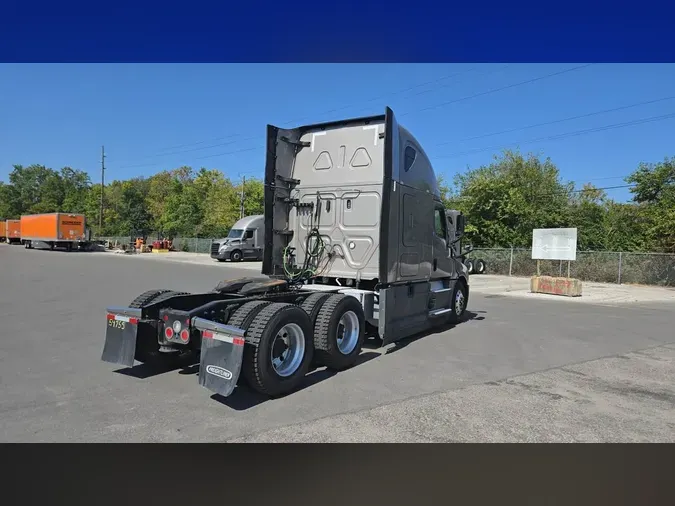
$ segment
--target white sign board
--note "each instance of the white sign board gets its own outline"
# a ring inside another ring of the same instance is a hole
[[[552,229],[533,229],[532,252],[532,259],[541,260],[567,260],[572,261],[576,260],[577,238],[577,228],[556,228]]]

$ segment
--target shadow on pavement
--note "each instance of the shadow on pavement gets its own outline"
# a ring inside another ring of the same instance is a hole
[[[457,326],[469,321],[480,321],[485,320],[485,311],[469,311],[467,310],[462,320],[455,324],[449,324],[433,328],[429,330],[403,339],[393,344],[392,347],[386,350],[385,354],[389,354],[397,352],[415,342],[428,336],[441,333],[452,329]]]
[[[232,409],[239,411],[250,409],[264,402],[291,396],[303,390],[328,379],[340,373],[334,370],[329,370],[324,367],[320,367],[310,371],[304,379],[301,385],[294,391],[285,395],[274,398],[270,398],[254,391],[243,382],[240,381],[233,393],[228,397],[224,397],[218,394],[213,394],[211,398]],[[379,354],[374,352],[362,352],[355,363],[352,367],[356,367],[365,363],[379,356]]]
[[[190,354],[166,364],[155,364],[145,363],[128,368],[117,369],[113,372],[138,379],[144,379],[179,370],[179,374],[193,374],[193,370],[198,373],[199,367],[199,357]]]

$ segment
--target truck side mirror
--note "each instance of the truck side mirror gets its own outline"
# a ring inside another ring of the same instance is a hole
[[[456,221],[456,229],[458,234],[460,235],[464,233],[465,229],[465,216],[461,214],[457,216]]]

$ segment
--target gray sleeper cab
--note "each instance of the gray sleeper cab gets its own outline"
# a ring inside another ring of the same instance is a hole
[[[210,292],[186,293],[163,289],[146,291],[125,307],[108,307],[106,338],[102,360],[131,367],[135,361],[169,360],[172,355],[198,353],[200,364],[199,384],[221,395],[231,395],[240,376],[255,390],[273,396],[288,393],[298,387],[313,362],[338,371],[356,364],[366,335],[378,335],[385,345],[437,326],[461,320],[469,298],[469,276],[460,254],[465,217],[458,211],[444,209],[435,174],[423,148],[410,132],[398,125],[390,108],[382,115],[287,129],[267,127],[264,215],[259,224],[263,227],[262,273],[265,277],[224,280]],[[250,230],[252,225],[236,224],[234,230]]]
[[[374,308],[364,308],[385,344],[433,327],[459,303],[464,310],[468,301],[468,273],[460,258],[464,218],[459,212],[444,208],[434,170],[422,146],[408,130],[398,124],[391,109],[387,108],[384,115],[296,128],[291,131],[268,125],[265,200],[265,229],[266,243],[262,272],[272,277],[284,275],[284,252],[289,246],[295,251],[297,264],[304,260],[306,240],[310,230],[318,230],[332,259],[305,288],[312,289],[340,285],[364,300],[373,300]],[[454,291],[456,283],[461,283],[463,290]],[[449,300],[454,292],[456,300]]]
[[[226,238],[219,239],[212,242],[210,257],[220,261],[230,260],[235,262],[243,260],[262,260],[263,256],[264,242],[264,215],[253,215],[242,218],[234,224]]]

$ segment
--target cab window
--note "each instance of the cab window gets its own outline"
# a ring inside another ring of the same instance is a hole
[[[436,208],[434,214],[434,221],[435,219],[434,228],[435,234],[436,236],[445,240],[447,237],[447,229],[446,225],[445,214],[442,208]]]
[[[404,153],[404,168],[405,172],[409,171],[415,161],[417,153],[415,149],[410,146],[406,146]]]
[[[245,236],[246,239],[252,239],[254,231],[252,230],[247,230]]]

